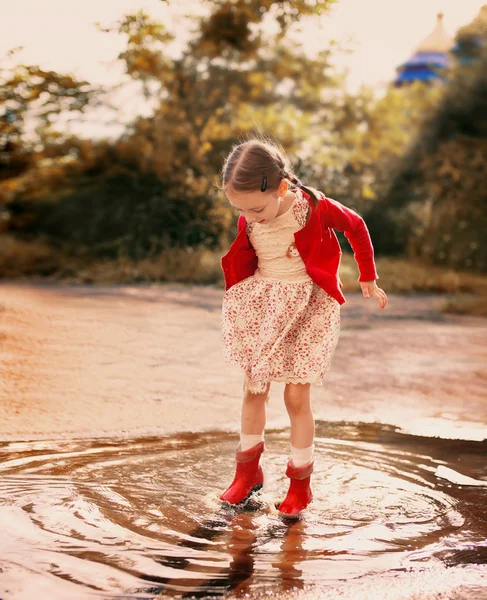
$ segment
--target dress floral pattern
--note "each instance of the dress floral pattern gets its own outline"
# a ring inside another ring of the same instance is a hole
[[[294,233],[305,225],[309,207],[308,202],[298,190],[291,208],[266,224],[247,224],[247,233],[258,257],[258,267],[254,275],[233,286],[226,292],[223,300],[222,329],[225,361],[244,370],[247,389],[253,393],[263,393],[270,381],[290,383],[321,383],[330,366],[339,335],[340,325],[340,304],[313,282],[307,273],[303,262],[294,244]]]

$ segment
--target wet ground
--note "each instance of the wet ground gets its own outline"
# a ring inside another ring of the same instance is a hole
[[[217,497],[233,475],[228,459],[236,443],[232,435],[220,433],[189,434],[168,438],[118,438],[4,443],[0,449],[0,519],[2,524],[0,598],[215,598],[229,595],[248,598],[279,597],[299,591],[307,598],[450,598],[453,592],[464,598],[487,598],[487,442],[448,441],[406,435],[382,425],[319,422],[316,443],[317,472],[313,479],[315,500],[302,520],[282,520],[273,506],[286,492],[284,473],[288,439],[287,430],[269,432],[264,462],[267,479],[265,492],[240,509],[220,505]],[[469,485],[457,485],[444,477],[454,472],[474,478]]]
[[[424,599],[487,598],[487,324],[484,320],[444,316],[437,311],[437,298],[392,298],[388,312],[379,312],[372,304],[352,295],[342,311],[343,333],[325,386],[312,388],[317,419],[315,499],[302,520],[286,521],[276,513],[275,504],[286,492],[285,466],[289,447],[287,422],[278,385],[271,391],[265,459],[266,489],[252,503],[238,509],[222,506],[216,498],[231,478],[242,381],[222,366],[219,339],[220,290],[168,286],[99,288],[2,285],[0,291],[1,390],[0,397],[0,599],[183,598]]]

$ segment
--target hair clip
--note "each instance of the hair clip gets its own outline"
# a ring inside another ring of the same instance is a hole
[[[263,177],[261,185],[261,192],[262,192],[266,191],[267,187],[267,176],[265,172],[263,173]]]
[[[297,188],[301,188],[302,187],[302,183],[300,179],[296,178],[296,180],[294,184]]]

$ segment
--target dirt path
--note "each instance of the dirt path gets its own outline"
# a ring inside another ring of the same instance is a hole
[[[226,429],[237,431],[242,383],[240,374],[223,365],[220,343],[220,310],[222,291],[207,287],[180,287],[173,285],[98,287],[55,286],[8,283],[0,284],[0,439],[128,431],[168,433],[187,430]],[[386,312],[358,296],[348,295],[348,302],[342,309],[342,333],[331,371],[322,387],[313,387],[315,416],[322,420],[375,421],[397,425],[412,433],[446,437],[478,439],[487,438],[487,319],[446,316],[438,312],[441,297],[392,297]],[[288,423],[282,400],[282,384],[273,385],[268,413],[268,427],[280,427]]]

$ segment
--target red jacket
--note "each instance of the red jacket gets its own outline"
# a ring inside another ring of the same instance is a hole
[[[374,252],[369,233],[364,221],[357,213],[334,200],[322,195],[317,207],[315,207],[310,197],[302,190],[311,207],[311,214],[305,226],[294,234],[296,247],[305,265],[307,273],[313,281],[341,304],[346,301],[340,289],[342,285],[339,276],[339,267],[342,253],[338,240],[333,229],[344,232],[354,252],[354,256],[360,272],[359,281],[372,281],[378,279],[374,261]],[[225,280],[226,290],[246,278],[254,274],[258,265],[258,259],[246,232],[246,219],[240,215],[238,222],[238,233],[228,252],[222,257],[221,262]]]

